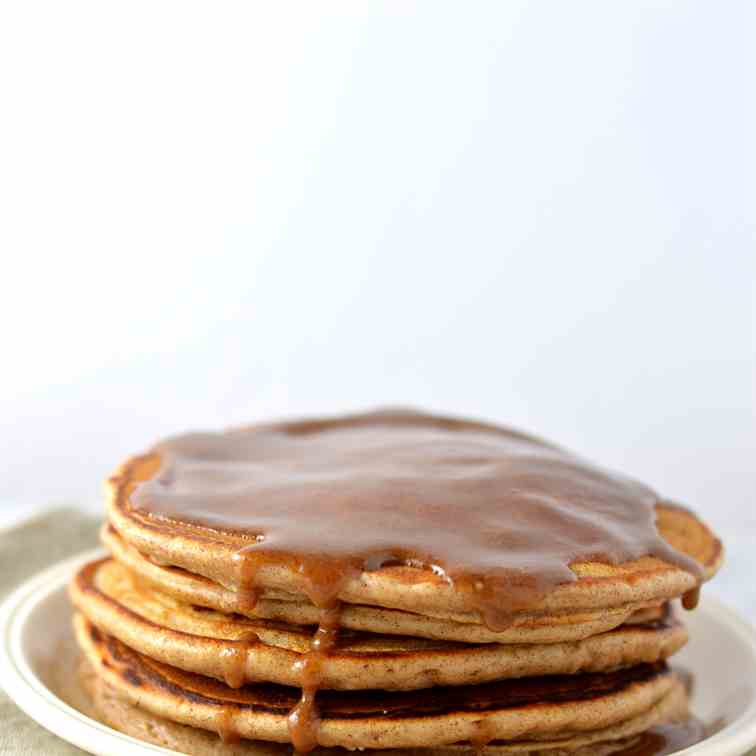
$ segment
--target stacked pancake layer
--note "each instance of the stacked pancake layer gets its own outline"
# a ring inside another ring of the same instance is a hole
[[[660,501],[639,484],[611,476],[541,441],[491,426],[405,412],[386,412],[334,420],[264,426],[221,434],[178,438],[126,463],[112,479],[103,539],[112,556],[84,567],[71,584],[78,641],[94,671],[93,696],[104,719],[120,729],[190,753],[259,753],[279,748],[417,749],[456,753],[471,749],[517,754],[614,753],[632,747],[677,748],[701,735],[687,721],[687,687],[665,661],[687,641],[686,630],[669,602],[681,597],[692,607],[701,582],[715,573],[721,561],[721,546],[705,525],[687,510]],[[321,520],[307,522],[314,507]]]

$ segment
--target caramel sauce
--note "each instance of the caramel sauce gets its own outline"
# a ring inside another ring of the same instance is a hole
[[[236,689],[240,688],[249,681],[246,668],[249,649],[260,640],[256,633],[249,631],[243,634],[229,645],[223,648],[219,655],[224,681],[231,688]],[[235,730],[234,723],[235,708],[227,704],[220,708],[217,730],[222,742],[234,745],[240,741],[239,733]]]
[[[156,447],[163,464],[157,476],[137,486],[130,504],[154,518],[239,534],[252,541],[238,553],[236,574],[241,604],[252,607],[257,599],[255,579],[260,568],[277,564],[304,576],[309,597],[317,606],[327,606],[348,578],[393,563],[427,570],[446,579],[463,599],[497,630],[515,613],[530,608],[558,585],[577,580],[569,565],[589,561],[616,564],[651,555],[683,568],[701,580],[702,567],[667,543],[656,530],[655,504],[663,503],[651,488],[601,469],[564,450],[509,429],[406,411],[384,411],[342,418],[255,426],[223,433],[194,434],[173,438]]]
[[[683,607],[687,610],[694,610],[698,606],[700,598],[700,591],[701,589],[700,584],[684,594],[682,600]]]
[[[255,578],[258,562],[251,547],[245,547],[234,554],[234,560],[237,570],[237,588],[236,593],[237,611],[242,614],[254,611],[259,599],[259,592],[255,585]]]
[[[247,544],[235,554],[235,578],[240,613],[251,611],[259,598],[259,571],[276,566],[301,576],[308,599],[323,610],[323,619],[301,664],[302,697],[289,716],[290,735],[298,751],[316,747],[319,716],[316,701],[323,659],[337,639],[338,601],[345,585],[367,572],[398,564],[415,568],[421,579],[446,581],[466,608],[477,612],[492,631],[507,628],[516,613],[532,608],[557,586],[577,580],[569,565],[592,561],[615,565],[651,555],[690,572],[701,583],[702,566],[667,543],[657,531],[655,506],[663,502],[651,489],[626,477],[610,473],[544,441],[501,427],[395,409],[333,419],[268,424],[213,434],[192,434],[171,439],[155,448],[161,459],[159,474],[135,488],[130,505],[152,518],[242,536]],[[230,684],[243,682],[235,654],[230,654],[225,674]],[[684,605],[690,609],[697,600],[697,588],[686,594]]]
[[[320,715],[316,700],[317,692],[322,682],[322,665],[324,657],[336,646],[338,640],[340,613],[340,605],[336,603],[329,608],[321,609],[321,617],[319,625],[312,638],[309,651],[302,655],[303,658],[295,662],[295,670],[300,673],[302,697],[289,713],[287,722],[291,741],[296,752],[305,753],[314,749],[319,745],[318,733],[320,725]]]
[[[231,642],[221,650],[219,656],[224,680],[229,687],[236,689],[249,682],[246,669],[249,652],[253,645],[259,641],[258,635],[253,631],[244,632],[241,637]]]
[[[233,707],[229,706],[224,706],[219,710],[218,717],[218,722],[216,728],[221,741],[227,744],[235,744],[240,742],[240,737],[234,726],[234,719],[235,711]]]

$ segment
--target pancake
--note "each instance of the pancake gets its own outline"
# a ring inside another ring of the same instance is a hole
[[[686,633],[668,607],[678,597],[687,609],[695,608],[701,585],[720,569],[723,553],[720,541],[694,513],[661,497],[642,483],[600,468],[548,442],[508,428],[405,410],[384,410],[359,415],[257,425],[216,433],[197,433],[171,438],[126,461],[109,480],[104,540],[113,557],[84,566],[71,585],[77,639],[94,668],[103,711],[116,722],[128,721],[128,706],[138,706],[148,732],[168,732],[148,719],[164,722],[191,752],[207,748],[211,734],[268,743],[260,748],[305,751],[328,748],[395,750],[551,754],[662,753],[680,740],[663,734],[664,723],[686,714],[685,684],[663,661],[685,643]]]
[[[302,657],[311,650],[314,629],[202,610],[142,585],[127,569],[110,558],[83,566],[71,585],[72,602],[95,625],[133,649],[153,659],[178,668],[223,680],[233,688],[248,682],[264,681],[295,686],[302,686]],[[474,684],[508,678],[606,671],[665,659],[684,645],[688,635],[680,622],[671,617],[644,624],[630,624],[581,641],[538,645],[468,644],[342,630],[338,645],[322,660],[319,687],[344,690],[357,689],[412,690],[426,687]]]
[[[612,629],[624,623],[657,619],[661,612],[656,602],[633,602],[622,606],[589,611],[555,613],[544,615],[525,613],[519,614],[507,628],[493,631],[481,622],[477,614],[447,613],[447,619],[398,610],[372,606],[344,604],[341,609],[340,623],[342,627],[359,631],[472,643],[548,643],[580,640]],[[181,568],[157,565],[125,541],[110,524],[102,529],[102,541],[117,560],[156,589],[186,603],[227,613],[240,613],[248,617],[279,621],[291,624],[314,625],[320,621],[320,609],[305,599],[279,592],[276,598],[260,597],[254,607],[240,606],[237,594],[219,584]]]
[[[685,691],[681,680],[661,662],[611,673],[544,677],[459,687],[435,688],[428,691],[396,692],[365,691],[357,692],[320,691],[317,698],[320,712],[319,745],[327,747],[364,748],[429,748],[467,742],[476,743],[498,741],[569,746],[629,736],[663,720],[672,708],[679,710]],[[298,690],[270,684],[249,685],[237,690],[206,677],[184,672],[145,657],[97,629],[81,615],[75,617],[77,639],[99,677],[127,700],[150,714],[186,725],[231,736],[282,743],[289,743],[288,712],[299,700]],[[636,720],[638,730],[615,734]]]
[[[255,426],[216,434],[194,434],[167,440],[148,453],[128,460],[109,481],[108,512],[111,523],[125,540],[152,560],[201,575],[237,594],[237,609],[252,606],[271,589],[304,598],[321,607],[337,602],[397,609],[444,619],[472,615],[493,630],[505,629],[521,614],[557,616],[660,602],[685,594],[692,606],[699,585],[720,567],[722,544],[693,513],[664,501],[644,485],[600,469],[544,441],[505,428],[405,411],[386,411],[348,417]]]
[[[700,741],[704,735],[703,729],[698,722],[687,718],[687,700],[679,689],[645,714],[591,736],[572,739],[572,743],[556,741],[552,743],[493,743],[477,748],[464,745],[439,746],[434,748],[363,750],[365,756],[481,756],[511,755],[530,756],[595,756],[660,756],[678,751]],[[151,714],[129,702],[100,678],[90,672],[90,695],[99,719],[113,728],[138,739],[191,756],[292,756],[292,748],[283,744],[244,740],[237,743],[223,743],[214,733],[173,722]],[[342,749],[319,748],[312,752],[314,756],[346,756],[347,752]],[[648,727],[648,722],[665,722]],[[642,733],[623,736],[625,732]],[[607,738],[601,742],[594,739],[600,737]]]

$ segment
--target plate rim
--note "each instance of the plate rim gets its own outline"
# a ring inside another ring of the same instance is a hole
[[[105,548],[97,547],[51,565],[24,582],[10,593],[0,605],[0,679],[4,681],[0,686],[15,704],[38,724],[64,740],[88,752],[103,756],[117,752],[126,756],[143,756],[147,754],[180,755],[178,752],[131,737],[83,714],[63,701],[48,688],[34,672],[23,653],[23,629],[29,614],[52,594],[64,589],[74,571],[84,563],[107,555]],[[679,756],[741,756],[756,744],[756,696],[735,721],[702,742],[679,752]],[[714,596],[703,596],[701,608],[714,615],[714,621],[736,633],[756,658],[756,629],[736,611]]]
[[[180,753],[126,735],[80,712],[59,698],[36,675],[22,651],[23,628],[30,613],[52,594],[64,588],[74,571],[84,563],[104,556],[106,552],[101,546],[79,554],[50,566],[23,583],[8,595],[0,606],[0,679],[4,680],[3,689],[10,699],[35,722],[50,732],[87,752],[107,756],[115,752],[127,756],[144,756],[148,754],[176,755]]]

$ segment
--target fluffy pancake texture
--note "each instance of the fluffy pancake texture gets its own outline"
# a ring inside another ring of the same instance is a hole
[[[402,693],[326,693],[321,700],[320,742],[325,747],[366,748],[400,748],[427,747],[475,740],[483,729],[490,740],[564,741],[620,725],[654,710],[670,697],[684,695],[684,685],[662,665],[643,665],[615,674],[550,677],[520,681]],[[80,615],[76,622],[80,645],[102,678],[128,700],[155,715],[210,731],[223,731],[232,720],[234,731],[246,738],[288,743],[287,713],[298,697],[294,690],[272,685],[247,686],[236,691],[210,679],[177,670],[139,655],[115,639],[103,634]]]
[[[703,728],[688,716],[686,696],[679,687],[675,692],[644,714],[621,724],[587,735],[549,742],[496,742],[474,749],[464,743],[430,748],[361,750],[367,756],[474,756],[516,755],[521,756],[599,756],[637,756],[644,753],[652,753],[658,756],[692,745],[702,739]],[[92,671],[88,676],[90,695],[101,720],[112,727],[141,740],[191,756],[291,756],[291,747],[284,744],[247,740],[236,743],[224,743],[212,732],[174,722],[150,713],[132,703]],[[313,756],[345,756],[345,750],[317,748]]]
[[[493,630],[480,622],[480,617],[474,614],[449,613],[444,617],[382,607],[356,604],[342,604],[341,626],[352,630],[474,643],[545,643],[578,640],[609,630],[631,620],[643,611],[657,611],[658,602],[635,601],[617,607],[544,614],[520,613],[507,628]],[[263,594],[254,607],[239,606],[238,594],[203,576],[194,574],[182,568],[159,565],[126,542],[111,525],[106,525],[101,533],[103,542],[115,558],[140,578],[162,592],[188,603],[228,613],[240,613],[252,618],[275,620],[293,624],[308,625],[318,624],[320,610],[305,597],[278,592]]]
[[[140,584],[127,569],[110,558],[83,567],[70,589],[75,606],[99,627],[141,653],[172,666],[220,679],[237,686],[244,682],[269,681],[287,685],[301,685],[301,665],[296,664],[311,648],[313,628],[249,619],[194,607]],[[603,671],[663,660],[679,649],[688,638],[682,623],[669,616],[646,623],[632,623],[580,641],[545,644],[469,644],[351,631],[342,632],[339,644],[323,661],[321,688],[405,690],[444,685],[473,684],[507,678]]]

